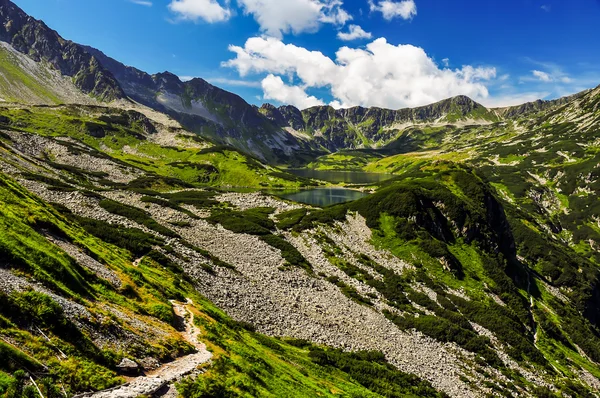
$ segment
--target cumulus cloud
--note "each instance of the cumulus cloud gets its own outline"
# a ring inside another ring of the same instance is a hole
[[[417,14],[417,8],[414,0],[403,0],[398,2],[389,0],[381,0],[376,3],[372,0],[369,0],[369,4],[371,12],[380,12],[387,21],[391,20],[398,17],[406,20],[415,17]]]
[[[216,0],[172,0],[168,6],[169,10],[176,14],[180,20],[188,20],[196,22],[202,20],[211,23],[226,21],[231,17],[231,10],[228,8],[223,6]]]
[[[328,24],[343,25],[353,18],[342,8],[343,2],[339,0],[236,0],[245,13],[253,16],[259,25],[261,30],[271,36],[281,38],[283,34],[290,33],[296,34],[306,32],[316,32],[319,28],[321,24]]]
[[[324,105],[324,102],[313,96],[308,95],[301,87],[286,85],[281,78],[281,77],[270,74],[262,80],[262,86],[264,94],[263,98],[267,100],[274,100],[282,103],[291,104],[301,109],[303,109],[319,105]]]
[[[372,39],[372,34],[363,30],[360,26],[356,25],[349,25],[348,32],[339,32],[337,36],[340,40],[347,41],[351,41],[359,39]]]
[[[283,43],[280,39],[265,37],[255,37],[247,40],[244,47],[234,46],[228,48],[237,55],[222,65],[235,68],[242,77],[252,73],[274,75],[268,77],[269,96],[281,102],[290,101],[291,86],[283,87],[283,82],[279,76],[288,76],[300,82],[293,94],[295,103],[303,102],[309,96],[305,91],[311,88],[323,88],[328,90],[334,99],[330,104],[335,107],[374,106],[390,108],[413,107],[427,104],[446,98],[458,95],[466,95],[476,100],[487,98],[489,94],[485,82],[496,77],[496,68],[465,66],[459,69],[442,68],[421,48],[410,45],[391,45],[383,38],[372,41],[364,48],[341,47],[337,52],[334,60],[318,51],[310,51],[302,47]],[[285,101],[282,94],[276,98],[275,88],[285,91]]]

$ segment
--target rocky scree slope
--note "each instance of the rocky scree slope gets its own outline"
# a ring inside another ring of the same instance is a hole
[[[185,397],[219,392],[231,396],[334,396],[345,394],[369,397],[394,396],[445,397],[428,381],[395,368],[378,352],[349,353],[295,339],[275,339],[255,332],[252,324],[233,320],[204,297],[223,298],[219,280],[238,279],[245,285],[262,274],[251,275],[250,260],[265,269],[275,265],[275,275],[293,275],[277,269],[278,265],[290,270],[302,266],[291,244],[271,233],[259,237],[222,229],[217,218],[232,214],[234,207],[212,192],[192,183],[148,171],[144,159],[162,148],[157,142],[182,145],[176,149],[165,149],[175,162],[184,153],[197,154],[211,145],[192,139],[192,133],[175,130],[146,119],[143,115],[109,108],[72,106],[3,109],[0,139],[0,239],[0,338],[0,349],[5,360],[0,366],[0,392],[10,397],[27,396],[34,387],[24,380],[24,370],[31,374],[45,396],[70,395],[100,391],[97,396],[114,396],[120,392],[148,393],[168,381],[168,390],[178,389]],[[195,369],[179,366],[196,355],[189,334],[198,336],[212,353],[212,363]],[[261,195],[240,198],[249,210],[258,205],[276,206],[283,211],[300,207]],[[119,366],[125,358],[135,362],[143,376],[121,388],[125,375]],[[163,369],[181,369],[193,372],[179,381],[170,373],[160,380],[151,378]],[[227,247],[245,242],[257,250],[249,256]],[[182,302],[191,299],[186,308],[194,314],[188,320],[176,302]],[[184,326],[192,320],[201,333],[185,333]],[[247,161],[239,153],[230,159],[230,165]],[[196,173],[197,167],[183,165],[183,174]],[[336,300],[345,296],[329,288]],[[222,156],[219,151],[197,156]],[[240,204],[239,199],[228,195],[226,199]],[[126,141],[129,149],[114,144]],[[300,274],[307,278],[304,267]]]
[[[543,230],[527,229],[536,222],[500,200],[492,187],[472,169],[443,161],[415,170],[361,201],[321,210],[289,203],[261,194],[219,194],[175,178],[149,173],[142,154],[151,156],[158,148],[149,144],[169,137],[183,145],[187,140],[153,121],[144,127],[136,115],[117,115],[109,108],[82,108],[70,106],[51,110],[6,109],[3,114],[1,170],[9,187],[7,202],[38,203],[35,211],[28,205],[21,210],[34,213],[47,208],[51,215],[22,221],[78,247],[89,240],[119,255],[119,259],[94,255],[99,264],[72,254],[95,278],[108,278],[110,289],[92,286],[94,297],[84,297],[78,312],[85,319],[107,306],[141,330],[156,321],[166,333],[178,326],[169,300],[191,297],[202,315],[197,318],[216,365],[194,380],[183,380],[179,389],[186,394],[218,388],[243,396],[273,393],[313,397],[316,391],[333,391],[322,384],[341,372],[340,390],[387,396],[435,396],[435,390],[457,397],[496,395],[539,396],[555,391],[576,397],[595,392],[598,385],[598,343],[591,295],[597,285],[597,267],[567,246],[552,240]],[[82,330],[116,353],[103,367],[114,370],[122,355],[144,362],[144,354],[102,339],[102,331],[90,325]],[[536,264],[557,259],[565,275],[576,271],[573,279],[554,280],[536,271]],[[41,282],[45,293],[58,300],[66,293],[42,272],[18,267]],[[69,123],[61,130],[39,129],[39,119],[58,127],[85,113],[87,125]],[[15,242],[23,242],[41,232],[28,226]],[[9,340],[13,346],[43,360],[38,351],[28,351],[22,342]],[[29,325],[12,322],[4,336]],[[54,278],[73,290],[78,285],[64,277]],[[90,387],[70,386],[74,391],[105,388],[100,383]],[[172,157],[189,150],[184,146],[177,150],[167,149]],[[22,249],[10,249],[14,259],[24,255]],[[284,338],[278,341],[250,331],[254,328],[260,333]],[[235,322],[214,308],[215,304],[235,318]],[[20,303],[13,287],[7,295]],[[288,363],[302,362],[302,372]],[[381,355],[348,353],[381,351]],[[398,387],[393,394],[381,385]],[[318,348],[313,343],[341,349]],[[290,375],[303,381],[292,384]],[[109,272],[98,272],[103,263]]]

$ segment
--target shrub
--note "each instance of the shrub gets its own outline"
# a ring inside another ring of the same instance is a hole
[[[146,211],[108,199],[99,201],[99,205],[107,211],[111,213],[125,217],[147,227],[163,235],[170,237],[179,237],[179,235],[155,221]]]
[[[374,351],[348,353],[338,349],[322,349],[314,346],[310,348],[309,356],[313,362],[322,366],[331,366],[346,372],[356,381],[373,392],[386,397],[404,397],[408,396],[429,397],[446,397],[447,395],[434,389],[429,382],[425,381],[414,375],[402,372],[386,362],[383,353]]]
[[[155,175],[156,176],[148,176],[140,177],[128,183],[126,186],[127,189],[147,189],[157,187],[182,188],[193,188],[194,186],[181,180],[174,178]]]
[[[129,251],[134,255],[138,257],[145,255],[151,250],[154,245],[163,245],[165,241],[136,228],[125,228],[118,225],[110,224],[106,222],[93,219],[76,216],[71,214],[69,218],[80,225],[91,235],[95,236],[104,241],[115,245]]]
[[[178,205],[167,200],[155,197],[149,196],[144,196],[139,200],[144,203],[151,203],[156,204],[160,206],[173,209],[185,214],[194,219],[200,219],[195,214],[184,208]]]
[[[277,235],[267,234],[260,237],[261,240],[273,247],[280,250],[282,256],[286,261],[292,265],[308,270],[312,269],[310,265],[300,252],[292,245],[284,239]]]
[[[165,199],[172,203],[179,205],[184,204],[192,205],[200,209],[204,208],[208,208],[219,204],[219,202],[213,199],[215,193],[206,191],[184,191],[173,193],[169,193],[161,194],[160,196]]]
[[[277,228],[284,230],[289,229],[301,222],[304,217],[307,213],[307,211],[304,207],[299,209],[292,210],[285,212],[281,213],[276,216],[277,221]]]
[[[165,304],[159,303],[161,304],[153,304],[147,308],[149,314],[157,318],[166,323],[173,325],[175,320],[175,315],[171,306]]]

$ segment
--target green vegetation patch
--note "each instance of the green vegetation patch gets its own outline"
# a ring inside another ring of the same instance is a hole
[[[274,233],[275,227],[275,223],[268,216],[275,211],[273,208],[254,208],[243,211],[217,210],[206,220],[214,224],[220,224],[225,228],[233,232],[259,236],[259,238],[269,245],[281,251],[282,257],[291,265],[310,270],[311,266],[297,249],[283,238]]]
[[[107,211],[111,213],[125,217],[149,228],[167,237],[179,237],[179,235],[155,221],[148,212],[145,211],[132,206],[125,205],[119,202],[108,199],[104,199],[99,202],[99,205]]]
[[[311,398],[316,396],[327,397],[345,396],[367,398],[396,397],[446,397],[446,395],[437,391],[427,382],[413,375],[401,372],[385,361],[383,354],[376,352],[345,353],[340,350],[327,349],[315,346],[304,340],[289,339],[285,340],[264,336],[254,332],[250,325],[234,321],[219,311],[204,304],[203,312],[210,317],[196,317],[196,321],[205,330],[205,335],[214,354],[213,365],[202,375],[195,380],[187,379],[177,385],[179,393],[187,397],[254,397],[265,396]]]

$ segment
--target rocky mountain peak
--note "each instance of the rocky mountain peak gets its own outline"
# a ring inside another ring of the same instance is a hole
[[[179,77],[172,73],[167,71],[155,74],[152,77],[154,81],[161,91],[176,92],[182,91],[183,83],[179,78]]]
[[[285,127],[288,125],[288,121],[280,111],[277,107],[269,103],[265,103],[257,110],[268,119],[280,127]]]
[[[415,108],[416,114],[421,115],[427,118],[431,117],[438,118],[451,114],[455,116],[465,116],[477,109],[485,110],[486,108],[482,105],[476,102],[467,96],[461,95],[443,100],[426,106]]]

